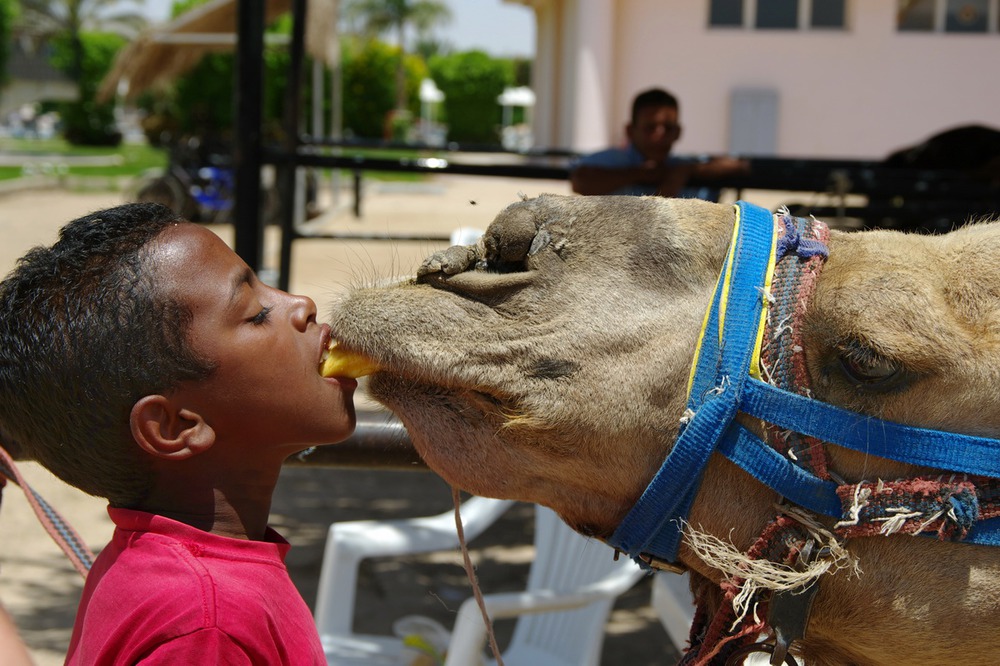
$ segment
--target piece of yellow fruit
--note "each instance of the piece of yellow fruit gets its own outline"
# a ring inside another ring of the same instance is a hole
[[[323,377],[343,377],[358,378],[375,372],[379,367],[368,358],[361,355],[342,350],[334,340],[330,346],[321,366],[320,372]]]

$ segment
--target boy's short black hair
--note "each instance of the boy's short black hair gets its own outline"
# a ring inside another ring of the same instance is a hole
[[[639,93],[633,100],[631,112],[631,122],[636,123],[639,111],[648,108],[657,108],[666,106],[679,110],[679,103],[676,97],[666,90],[659,88],[652,88]]]
[[[132,438],[129,421],[133,404],[145,395],[167,392],[181,381],[208,377],[213,367],[188,347],[186,338],[192,315],[186,306],[159,294],[149,246],[165,229],[183,220],[166,207],[155,204],[127,204],[84,216],[64,226],[52,247],[40,246],[29,251],[0,285],[0,430],[24,456],[38,461],[57,476],[90,494],[106,497],[114,506],[134,507],[150,489],[151,467]]]

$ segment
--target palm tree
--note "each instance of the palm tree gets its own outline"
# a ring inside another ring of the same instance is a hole
[[[406,103],[404,57],[406,53],[405,40],[406,27],[411,24],[420,35],[426,35],[434,27],[449,22],[452,17],[451,11],[445,2],[438,0],[350,0],[345,9],[345,16],[350,20],[360,21],[365,32],[372,36],[389,32],[394,33],[400,50],[396,73],[396,109],[405,109]]]
[[[83,48],[80,34],[85,31],[118,33],[127,36],[134,36],[146,23],[145,17],[137,11],[113,11],[119,4],[143,4],[144,0],[94,0],[21,0],[21,15],[19,27],[23,32],[39,37],[69,36],[73,56],[69,74],[74,81],[79,82],[82,74]]]

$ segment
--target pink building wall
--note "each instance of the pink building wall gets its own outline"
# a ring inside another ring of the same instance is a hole
[[[994,73],[1000,61],[1000,34],[898,33],[895,24],[896,0],[848,0],[846,30],[765,30],[708,28],[708,0],[525,0],[553,25],[539,24],[537,57],[549,80],[535,81],[540,110],[538,144],[584,150],[621,141],[632,95],[655,84],[673,91],[681,100],[684,131],[676,152],[724,154],[729,150],[730,94],[737,88],[766,88],[778,91],[776,154],[780,156],[875,158],[953,126],[975,122],[1000,128],[1000,90]],[[559,53],[559,58],[547,63],[545,53]]]

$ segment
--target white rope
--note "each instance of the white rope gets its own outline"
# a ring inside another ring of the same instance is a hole
[[[807,565],[801,570],[780,563],[750,558],[731,543],[715,536],[695,529],[687,522],[684,526],[684,541],[705,564],[721,572],[730,581],[740,579],[744,581],[733,601],[733,607],[736,617],[733,627],[738,626],[750,611],[756,616],[756,608],[750,606],[760,590],[785,591],[803,589],[824,574],[846,568],[855,575],[861,573],[856,558],[848,552],[834,535],[806,514],[788,506],[779,506],[780,510],[802,524],[819,545],[830,549],[829,557],[819,558]]]

